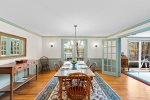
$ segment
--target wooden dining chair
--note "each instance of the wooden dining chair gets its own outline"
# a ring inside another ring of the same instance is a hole
[[[64,84],[67,96],[67,99],[72,100],[90,100],[90,82],[91,84],[90,80],[91,81],[90,77],[83,73],[78,72],[76,73],[72,73],[68,75],[65,79]],[[88,95],[88,99],[87,98],[87,93]]]
[[[42,71],[49,71],[50,69],[48,58],[49,57],[43,56],[40,58],[40,62],[42,67]]]
[[[91,69],[93,73],[95,73],[97,65],[97,63],[95,62],[90,65],[90,69]],[[92,82],[91,83],[91,87],[93,92],[94,92],[94,90]],[[93,80],[93,78],[90,79]]]
[[[90,60],[88,59],[86,63],[86,64],[89,68],[90,64]]]
[[[59,63],[60,67],[64,64],[63,63],[60,59]]]
[[[54,69],[56,72],[60,69],[60,65],[59,64],[55,64],[54,67]]]
[[[95,70],[96,72],[97,63],[95,62],[90,65],[90,68],[94,74]]]

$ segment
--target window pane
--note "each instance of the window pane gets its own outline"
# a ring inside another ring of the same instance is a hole
[[[104,58],[107,58],[107,54],[104,54]]]
[[[104,48],[104,53],[107,53],[107,47]]]
[[[112,52],[111,47],[108,47],[108,53],[111,53]]]
[[[108,41],[108,46],[111,46],[111,41]]]
[[[104,47],[107,47],[107,41],[104,41]]]
[[[112,53],[116,53],[116,47],[112,47]]]
[[[129,42],[129,60],[132,61],[137,61],[138,59],[139,53],[138,55],[139,49],[139,42]]]
[[[115,60],[116,60],[116,54],[112,54],[112,59]]]
[[[84,58],[84,57],[85,53],[84,55],[85,51],[84,53],[85,47],[85,41],[83,40],[76,40],[76,44],[75,41],[71,40],[66,40],[64,43],[64,59],[67,60],[72,60],[73,56],[74,57],[78,60],[83,60]]]
[[[150,60],[150,42],[142,42],[141,44],[142,48],[141,46],[142,51],[141,49],[142,52],[141,53],[141,60],[144,60],[145,57],[145,60]]]
[[[108,59],[109,59],[113,58],[110,56],[113,54],[108,54]]]
[[[116,46],[116,41],[112,41],[112,46]]]

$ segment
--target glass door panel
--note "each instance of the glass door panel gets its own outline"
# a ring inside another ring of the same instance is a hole
[[[144,68],[149,68],[150,60],[150,42],[146,41],[142,42],[141,43],[141,67]]]
[[[112,72],[115,72],[116,70],[116,60],[112,60]]]
[[[107,63],[107,59],[104,59],[104,66],[103,64],[104,68],[104,71],[107,71],[107,66],[108,68]]]
[[[116,47],[114,47],[116,46],[112,47],[112,53],[116,54]]]
[[[105,74],[116,76],[120,76],[121,70],[121,66],[120,62],[121,58],[120,59],[121,55],[121,52],[120,39],[112,39],[108,40],[104,40],[103,43],[103,61],[102,72]]]

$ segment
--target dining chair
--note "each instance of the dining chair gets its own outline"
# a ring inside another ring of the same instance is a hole
[[[90,65],[90,69],[91,69],[93,73],[95,73],[97,65],[97,64],[98,63],[94,62]],[[94,90],[92,82],[93,78],[91,78],[91,86],[93,93],[94,91]]]
[[[42,67],[42,71],[49,71],[50,69],[49,62],[48,61],[48,57],[44,56],[43,55],[40,59],[40,62]]]
[[[90,93],[89,95],[90,91],[90,82],[91,84],[90,80],[91,81],[90,77],[86,74],[78,72],[76,73],[72,73],[68,75],[65,79],[64,84],[67,96],[67,99],[72,100],[90,100]],[[87,98],[87,93],[88,95],[88,99]]]
[[[90,64],[90,60],[88,59],[86,63],[86,64],[89,68]]]
[[[95,70],[96,71],[97,64],[98,63],[94,62],[90,65],[90,68],[94,74]]]
[[[54,69],[56,72],[60,69],[60,65],[59,64],[55,64],[54,67]]]
[[[60,67],[64,64],[63,63],[60,59],[59,63]]]

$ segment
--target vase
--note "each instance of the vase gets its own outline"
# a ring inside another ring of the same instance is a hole
[[[72,66],[72,70],[76,70],[77,68],[75,66],[76,62],[72,62],[73,68]]]

